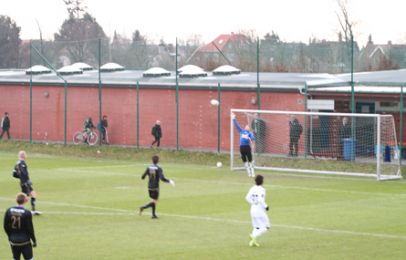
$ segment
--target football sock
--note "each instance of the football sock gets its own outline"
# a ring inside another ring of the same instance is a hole
[[[266,228],[254,228],[252,232],[252,236],[254,239],[262,235],[268,231],[268,229]]]
[[[249,164],[250,163],[246,162],[245,161],[244,166],[246,169],[248,176],[252,175],[251,174],[250,167],[249,168]]]
[[[152,205],[152,215],[155,216],[156,214],[156,207],[155,203],[151,203]]]
[[[31,205],[32,211],[35,211],[36,201],[36,199],[32,197],[31,198]]]
[[[250,172],[252,177],[256,176],[255,175],[253,163],[249,163]]]

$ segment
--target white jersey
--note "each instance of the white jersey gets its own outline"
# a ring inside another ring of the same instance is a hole
[[[266,194],[266,190],[261,186],[258,186],[256,185],[251,188],[246,196],[246,200],[251,206],[251,210],[260,211],[265,211],[265,210],[268,206],[265,201]]]
[[[265,201],[266,194],[266,190],[261,186],[253,186],[249,191],[245,198],[247,202],[251,205],[250,214],[251,214],[252,224],[254,229],[259,229],[263,228],[265,229],[269,229],[270,225],[269,219],[266,212],[266,209],[268,206]]]

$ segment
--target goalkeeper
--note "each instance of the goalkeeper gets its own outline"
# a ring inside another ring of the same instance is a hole
[[[240,136],[240,150],[241,158],[247,171],[248,177],[255,177],[254,167],[252,161],[252,151],[251,146],[255,140],[254,134],[250,131],[250,129],[249,125],[246,125],[244,129],[241,128],[236,119],[234,113],[232,113],[231,116],[232,119],[234,124],[239,132]]]
[[[155,154],[152,158],[152,163],[145,171],[141,178],[143,179],[147,176],[149,177],[149,181],[148,186],[149,196],[152,200],[151,202],[139,208],[139,214],[141,215],[143,211],[144,210],[151,207],[152,209],[152,218],[154,219],[158,218],[156,214],[156,206],[158,201],[159,195],[159,183],[161,179],[164,182],[169,183],[173,186],[175,186],[175,182],[173,180],[167,179],[164,176],[162,168],[158,165],[159,159],[160,158],[156,155]]]

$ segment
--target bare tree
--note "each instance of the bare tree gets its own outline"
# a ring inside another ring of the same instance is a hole
[[[356,24],[356,22],[351,19],[348,10],[348,4],[347,0],[337,0],[337,5],[338,3],[339,10],[336,14],[341,28],[342,34],[343,32],[345,42],[349,42],[354,35],[353,32],[353,28]]]

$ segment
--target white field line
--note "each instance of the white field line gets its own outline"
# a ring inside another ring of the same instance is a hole
[[[43,211],[44,214],[79,215],[99,215],[103,216],[126,215],[135,215],[138,213],[133,210],[112,208],[99,207],[88,205],[70,203],[58,202],[42,201],[41,204],[46,204],[58,206],[67,206],[79,208],[94,209],[99,210],[103,210],[104,212],[59,211]],[[343,234],[357,236],[363,236],[380,238],[395,239],[399,239],[406,240],[406,235],[394,235],[378,233],[352,231],[335,229],[326,229],[314,227],[308,227],[295,225],[281,224],[272,224],[272,227],[291,229],[306,231],[325,233]],[[248,224],[251,222],[246,221],[230,219],[216,218],[204,216],[200,216],[186,215],[177,214],[161,213],[158,214],[165,216],[179,218],[196,220],[201,221],[206,221],[226,223],[235,224]],[[0,197],[0,200],[10,200],[5,198]]]
[[[344,193],[349,194],[369,195],[384,196],[394,197],[401,196],[406,196],[406,193],[382,193],[374,192],[354,191],[334,189],[317,188],[313,188],[300,186],[293,186],[279,185],[269,184],[265,183],[265,186],[270,186],[271,189],[275,188],[278,189],[291,189],[307,191],[318,192]],[[98,167],[79,167],[75,168],[57,168],[57,170],[61,170],[78,173],[82,173],[84,172],[89,173],[93,173],[101,175],[122,176],[133,176],[137,178],[141,177],[141,173],[114,173],[106,171],[90,171],[84,169],[89,169],[98,168]],[[206,180],[200,180],[185,178],[174,178],[175,181],[181,180],[185,180],[184,183],[202,183],[206,182],[207,183],[233,185],[242,185],[246,186],[248,182],[230,182],[226,181]],[[130,164],[126,165],[119,165],[119,167],[123,167],[134,166],[134,164]],[[112,165],[104,167],[100,165],[99,168],[109,168],[117,166]],[[250,185],[254,183],[253,182],[248,184]],[[179,181],[178,184],[182,184]],[[251,179],[248,180],[251,182]]]
[[[288,229],[321,233],[329,233],[342,235],[361,236],[378,238],[383,239],[397,239],[406,240],[406,236],[400,235],[393,235],[380,233],[362,232],[344,230],[334,229],[327,229],[321,228],[300,226],[296,225],[278,224],[271,224],[271,227],[277,228]],[[94,207],[90,206],[65,203],[61,203],[64,205],[69,205],[74,207],[85,208],[89,208],[107,210],[112,212],[100,212],[66,211],[43,211],[43,214],[56,215],[65,215],[88,216],[134,216],[139,214],[131,210]],[[231,219],[216,218],[204,216],[183,215],[179,214],[175,214],[161,213],[160,211],[159,215],[176,218],[195,220],[199,221],[214,222],[224,223],[231,224],[241,224],[248,225],[252,222],[248,221]],[[46,203],[49,204],[62,204],[60,203]]]

